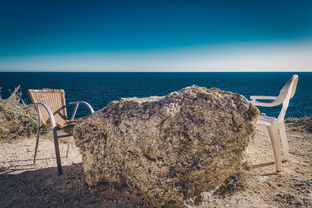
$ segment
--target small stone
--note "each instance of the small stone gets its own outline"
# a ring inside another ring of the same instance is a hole
[[[248,171],[252,170],[252,163],[249,161],[244,161],[242,164],[242,166],[243,170]]]

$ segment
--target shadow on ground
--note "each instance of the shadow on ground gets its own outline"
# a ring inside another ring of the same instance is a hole
[[[90,190],[84,181],[81,163],[63,167],[64,174],[58,177],[56,173],[56,168],[47,168],[36,170],[26,171],[20,174],[8,174],[8,172],[3,170],[0,173],[0,207],[6,208],[7,207],[62,207],[66,208],[73,207],[113,207],[148,207],[147,203],[134,200],[128,197],[119,195],[115,192],[110,190],[98,192]]]

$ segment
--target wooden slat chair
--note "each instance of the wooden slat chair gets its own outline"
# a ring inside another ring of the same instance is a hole
[[[288,142],[285,127],[284,119],[289,103],[290,99],[294,96],[296,90],[299,77],[295,74],[283,87],[280,92],[278,96],[252,96],[249,98],[253,100],[250,102],[257,106],[270,107],[278,106],[282,104],[281,110],[277,118],[268,116],[264,114],[260,115],[257,121],[257,126],[267,132],[272,144],[274,158],[275,162],[276,170],[277,172],[282,171],[282,166],[281,149],[280,140],[282,145],[284,155],[284,159],[287,161],[289,158],[289,153]],[[273,100],[270,102],[261,102],[258,100]]]
[[[68,104],[76,104],[71,119],[68,120],[66,106],[65,94],[64,90],[60,89],[47,89],[37,90],[29,89],[28,93],[33,103],[32,104],[36,106],[36,110],[38,115],[38,129],[35,150],[33,163],[35,164],[40,134],[40,127],[44,126],[44,127],[53,129],[52,130],[53,135],[55,150],[57,167],[59,176],[63,173],[62,170],[58,139],[60,138],[72,136],[72,131],[76,120],[74,120],[79,104],[83,104],[87,106],[91,113],[95,113],[92,107],[88,102],[82,101],[71,102]],[[68,134],[62,135],[58,135],[58,130],[63,130]],[[68,156],[69,142],[68,143],[66,157]]]

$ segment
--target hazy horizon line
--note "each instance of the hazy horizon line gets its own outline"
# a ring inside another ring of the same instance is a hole
[[[235,73],[238,72],[274,72],[287,73],[292,72],[297,73],[308,72],[312,72],[312,68],[308,70],[217,70],[197,71],[64,71],[38,71],[0,71],[0,73],[197,73],[216,72],[231,72]]]

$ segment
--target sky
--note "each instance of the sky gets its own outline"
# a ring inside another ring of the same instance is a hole
[[[13,0],[7,1],[0,0],[0,71],[121,71],[296,71],[312,71],[312,0],[287,0],[279,1],[275,0],[199,1],[194,0],[186,1],[160,1],[124,1],[120,0],[110,1],[66,1],[50,0],[41,1],[17,1]]]

